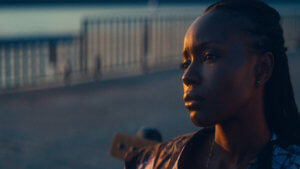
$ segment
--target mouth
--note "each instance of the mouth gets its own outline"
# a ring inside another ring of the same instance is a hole
[[[184,98],[185,103],[185,107],[189,110],[195,110],[200,108],[204,105],[205,101],[205,99],[204,98],[200,96],[196,96],[191,94],[187,94]]]

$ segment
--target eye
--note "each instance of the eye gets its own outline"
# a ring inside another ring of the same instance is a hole
[[[184,70],[187,69],[190,64],[190,61],[188,60],[180,64],[180,68]]]
[[[205,54],[204,55],[204,61],[208,61],[206,62],[211,63],[215,62],[215,61],[217,57],[215,54],[211,53],[207,53]]]

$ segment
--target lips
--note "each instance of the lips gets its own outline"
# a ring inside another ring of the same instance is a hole
[[[205,102],[205,101],[204,97],[197,95],[195,95],[191,93],[187,93],[184,98],[185,103],[185,107],[190,110],[193,110],[201,108]]]

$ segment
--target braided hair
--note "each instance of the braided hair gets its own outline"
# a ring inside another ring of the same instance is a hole
[[[250,21],[254,26],[242,28],[252,36],[255,37],[255,43],[253,43],[253,49],[260,52],[271,52],[274,57],[274,65],[272,74],[269,80],[265,83],[263,96],[264,102],[264,110],[267,123],[271,131],[275,132],[278,138],[278,141],[281,145],[286,146],[293,144],[299,145],[300,140],[299,137],[299,133],[300,123],[298,109],[295,100],[289,72],[288,59],[286,53],[287,49],[284,45],[283,30],[280,24],[280,16],[277,11],[263,2],[258,0],[222,0],[209,6],[203,13],[204,14],[217,10],[223,10],[234,16],[241,17]]]

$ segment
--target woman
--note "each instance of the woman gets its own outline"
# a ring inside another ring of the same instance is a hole
[[[194,21],[189,28],[184,38],[183,59],[182,67],[184,71],[182,78],[183,82],[185,106],[189,111],[190,118],[195,125],[203,128],[197,132],[177,137],[165,143],[153,147],[149,147],[127,155],[125,168],[129,169],[134,168],[203,169],[255,169],[259,168],[268,169],[291,168],[300,169],[299,142],[299,116],[292,89],[282,29],[279,23],[280,19],[278,12],[259,0],[245,1],[223,0],[208,7],[201,16]]]

